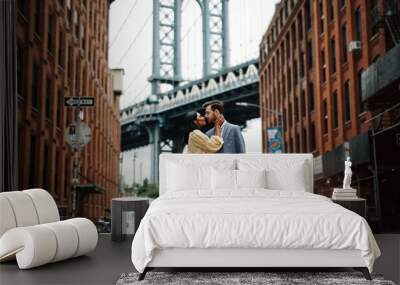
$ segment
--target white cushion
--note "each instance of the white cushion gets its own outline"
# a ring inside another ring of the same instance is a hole
[[[220,190],[226,190],[230,191],[235,190],[237,189],[236,170],[224,169],[217,169],[213,167],[211,172],[212,174],[212,189],[217,191]]]
[[[92,251],[96,248],[98,240],[98,234],[96,226],[89,220],[85,218],[75,218],[64,221],[67,223],[70,223],[75,229],[78,235],[78,247],[75,253],[74,257],[86,254]]]
[[[168,191],[181,191],[197,189],[211,189],[211,168],[204,167],[195,165],[188,166],[175,163],[171,163],[169,167],[170,167],[170,174],[168,178]]]
[[[39,220],[39,224],[54,222],[59,221],[60,218],[57,206],[53,198],[47,190],[41,189],[30,189],[22,191],[23,192],[30,196],[30,197],[34,203]]]
[[[61,222],[56,222],[44,224],[42,226],[46,227],[52,230],[56,238],[57,247],[56,249],[56,253],[51,262],[55,262],[73,257],[76,253],[78,249],[78,244],[79,240],[77,231],[75,229],[71,224],[66,221],[59,221]]]
[[[10,260],[16,259],[20,269],[26,269],[36,267],[51,262],[55,262],[69,258],[85,254],[95,249],[98,241],[98,235],[96,227],[90,220],[83,218],[76,218],[64,221],[59,221],[59,216],[56,204],[50,194],[46,191],[42,189],[29,189],[31,190],[6,192],[0,193],[0,262]]]
[[[236,169],[236,159],[224,158],[224,154],[217,157],[207,154],[188,154],[183,157],[179,156],[175,156],[171,159],[167,161],[161,158],[160,165],[160,169],[166,169],[166,175],[162,175],[160,178],[161,187],[164,189],[159,193],[163,193],[165,188],[165,192],[174,191],[197,190],[211,190],[212,182],[211,183],[212,168],[221,169]]]
[[[0,194],[6,198],[9,202],[14,213],[15,217],[16,224],[18,227],[35,225],[39,223],[37,212],[32,200],[29,195],[21,191],[13,191],[9,192],[4,192]]]
[[[237,180],[237,185],[238,189],[245,188],[267,188],[267,180],[266,173],[267,173],[266,169],[258,170],[242,170],[238,169],[240,170],[236,170]]]
[[[51,262],[56,253],[57,247],[56,237],[52,230],[42,225],[34,225],[36,226],[20,227],[14,228],[6,232],[0,239],[0,260],[7,260],[11,257],[16,257],[17,262],[20,269],[27,269],[39,266]]]
[[[308,183],[308,171],[305,159],[294,159],[288,160],[271,158],[269,159],[238,159],[238,170],[256,170],[265,169],[267,170],[266,174],[267,186],[268,189],[277,190],[304,191],[306,191]]]
[[[6,232],[11,229],[16,227],[16,221],[13,210],[10,203],[7,198],[3,197],[5,196],[0,195],[0,237]]]

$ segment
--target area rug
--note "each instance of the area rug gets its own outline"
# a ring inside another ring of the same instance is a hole
[[[178,285],[190,284],[237,285],[255,284],[282,285],[312,284],[337,285],[354,285],[363,284],[396,285],[392,281],[384,280],[382,276],[378,275],[372,275],[373,281],[366,280],[360,272],[148,272],[144,280],[138,281],[139,273],[128,273],[122,274],[116,284],[118,285],[155,284],[161,285],[165,284]]]

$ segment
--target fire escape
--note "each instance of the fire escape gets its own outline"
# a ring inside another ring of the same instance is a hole
[[[392,41],[394,45],[400,44],[400,0],[383,0],[380,5],[371,8],[371,14],[372,26],[383,27]]]
[[[367,121],[371,122],[370,133],[373,165],[371,165],[371,171],[373,175],[373,180],[372,203],[368,206],[369,217],[369,221],[379,228],[383,227],[383,214],[383,210],[387,210],[388,205],[385,203],[386,209],[381,209],[381,203],[382,195],[381,191],[382,183],[387,180],[388,172],[392,176],[396,173],[400,173],[400,168],[399,163],[390,158],[393,156],[398,156],[398,152],[393,148],[394,153],[390,156],[382,155],[382,143],[386,137],[387,142],[394,140],[390,134],[397,130],[400,126],[400,14],[400,0],[381,0],[375,7],[371,7],[370,21],[372,33],[383,32],[385,36],[387,45],[387,51],[368,67],[362,76],[362,94],[363,102],[366,103],[373,117]],[[396,211],[393,215],[399,215]]]

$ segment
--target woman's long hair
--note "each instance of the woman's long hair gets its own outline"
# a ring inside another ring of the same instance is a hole
[[[186,127],[184,138],[184,144],[188,144],[189,138],[190,133],[195,130],[200,128],[194,123],[194,120],[198,117],[198,112],[196,111],[191,111],[187,113],[186,113],[185,117]]]

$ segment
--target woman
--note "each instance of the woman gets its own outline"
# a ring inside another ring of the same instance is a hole
[[[223,122],[222,118],[217,119],[214,125],[215,130],[215,134],[210,138],[199,129],[207,125],[206,118],[202,115],[195,111],[191,111],[186,114],[186,120],[188,123],[188,130],[186,133],[184,140],[187,145],[187,153],[215,153],[219,151],[222,147],[224,142],[221,135],[222,131],[221,127]]]

